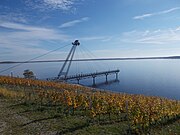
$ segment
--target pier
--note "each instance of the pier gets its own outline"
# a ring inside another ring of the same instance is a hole
[[[107,71],[99,72],[84,74],[80,74],[69,76],[64,77],[57,79],[60,81],[76,80],[77,80],[78,85],[80,81],[81,80],[89,78],[92,78],[93,80],[93,86],[97,85],[96,84],[96,78],[101,76],[105,76],[105,80],[107,84],[108,82],[108,75],[115,74],[115,80],[118,80],[118,73],[121,71],[119,70],[110,70],[112,71]]]
[[[77,47],[80,46],[80,42],[77,40],[75,40],[72,44],[72,45],[71,49],[66,58],[66,59],[63,64],[61,68],[57,77],[53,78],[47,78],[47,80],[56,81],[54,82],[59,82],[73,80],[77,81],[78,85],[80,82],[80,80],[89,79],[87,78],[92,78],[93,86],[97,85],[96,84],[96,78],[101,76],[105,76],[105,82],[108,83],[108,75],[115,74],[115,80],[118,80],[118,74],[120,71],[119,69],[115,70],[104,71],[92,73],[80,74],[72,75],[68,75],[75,52]]]

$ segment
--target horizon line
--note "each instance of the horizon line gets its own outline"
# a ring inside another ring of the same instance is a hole
[[[152,59],[180,59],[180,56],[167,56],[163,57],[159,56],[160,57],[129,57],[121,58],[123,57],[108,58],[102,58],[88,59],[89,58],[85,59],[75,59],[71,61],[78,61],[82,62],[85,61],[83,62],[88,61],[103,61],[118,60],[137,60]],[[31,63],[43,63],[58,62],[64,62],[67,60],[62,60],[58,59],[56,60],[45,60],[29,61],[1,61],[0,64],[13,64],[24,63],[28,63],[26,64]],[[70,61],[69,59],[68,61]]]

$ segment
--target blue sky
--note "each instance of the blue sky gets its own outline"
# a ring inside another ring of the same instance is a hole
[[[9,60],[27,60],[39,55],[46,53],[49,51],[70,43],[76,39],[80,40],[82,47],[86,48],[92,52],[95,57],[132,57],[155,56],[165,56],[180,55],[180,0],[100,0],[0,0],[0,61]],[[71,46],[69,46],[50,55],[41,59],[63,59],[69,50]],[[78,57],[88,57],[83,55],[79,53]]]

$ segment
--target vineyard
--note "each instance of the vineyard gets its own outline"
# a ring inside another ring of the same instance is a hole
[[[42,111],[45,105],[49,108],[54,110],[57,116],[59,114],[64,117],[76,116],[86,120],[86,124],[91,125],[95,125],[97,124],[104,125],[113,123],[120,124],[123,122],[126,123],[126,134],[139,134],[150,133],[152,129],[161,126],[167,125],[180,120],[180,101],[157,97],[151,96],[137,95],[133,95],[121,93],[115,93],[106,91],[96,90],[92,88],[89,88],[78,85],[72,85],[64,83],[58,83],[45,81],[24,79],[20,78],[13,78],[2,76],[0,78],[0,98],[2,97],[10,100],[16,103],[24,103],[31,106],[38,108]]]

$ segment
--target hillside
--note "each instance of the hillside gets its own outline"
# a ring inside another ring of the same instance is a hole
[[[23,134],[43,134],[51,135],[64,134],[140,134],[146,134],[150,133],[155,134],[180,134],[180,101],[157,97],[151,97],[140,95],[133,95],[121,93],[115,93],[102,91],[77,85],[72,85],[63,83],[59,83],[36,80],[31,80],[19,78],[13,78],[2,76],[0,78],[0,134]]]

